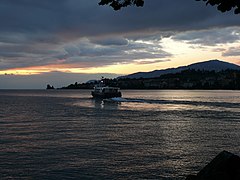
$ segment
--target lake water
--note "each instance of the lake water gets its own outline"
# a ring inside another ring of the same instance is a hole
[[[240,151],[240,91],[204,91],[158,90],[140,91],[130,90],[122,91],[124,99],[117,99],[113,101],[103,101],[91,99],[90,91],[82,90],[0,90],[0,179],[185,179],[186,175],[196,173],[221,151],[226,150],[239,155]]]

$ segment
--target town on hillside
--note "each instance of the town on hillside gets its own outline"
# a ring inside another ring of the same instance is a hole
[[[122,89],[210,89],[208,90],[215,89],[219,89],[240,90],[240,70],[233,70],[229,69],[220,71],[216,71],[212,70],[213,71],[202,70],[188,69],[177,73],[164,74],[158,77],[150,78],[121,78],[110,79],[106,78],[102,79],[105,85],[109,86],[118,87]],[[65,87],[60,88],[63,89],[92,89],[95,85],[99,83],[99,80],[91,81],[85,83],[77,83],[71,84]]]

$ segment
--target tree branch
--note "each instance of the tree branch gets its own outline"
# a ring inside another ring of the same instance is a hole
[[[206,2],[206,5],[211,4],[209,5],[216,6],[217,6],[217,9],[222,12],[230,11],[230,10],[234,9],[234,13],[236,14],[240,14],[240,0],[194,0],[197,1],[202,1]],[[107,5],[111,6],[114,10],[119,10],[123,7],[132,6],[142,7],[144,4],[144,0],[100,0],[99,5]]]

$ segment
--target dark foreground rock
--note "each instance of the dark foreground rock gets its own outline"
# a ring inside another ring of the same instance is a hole
[[[223,151],[219,154],[208,164],[196,175],[191,175],[187,176],[186,180],[240,180],[240,157],[231,153],[226,151]]]
[[[52,86],[48,84],[46,89],[55,89],[54,86]]]

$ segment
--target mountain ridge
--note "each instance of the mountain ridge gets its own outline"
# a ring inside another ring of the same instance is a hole
[[[202,70],[213,71],[211,70],[218,71],[225,70],[227,69],[240,70],[240,66],[239,66],[235,64],[219,60],[216,59],[212,60],[211,60],[194,63],[186,66],[182,66],[175,68],[169,68],[161,70],[155,70],[147,72],[138,72],[124,76],[121,76],[117,78],[123,79],[130,78],[130,79],[149,78],[153,78],[158,77],[164,74],[176,73],[189,69]]]

